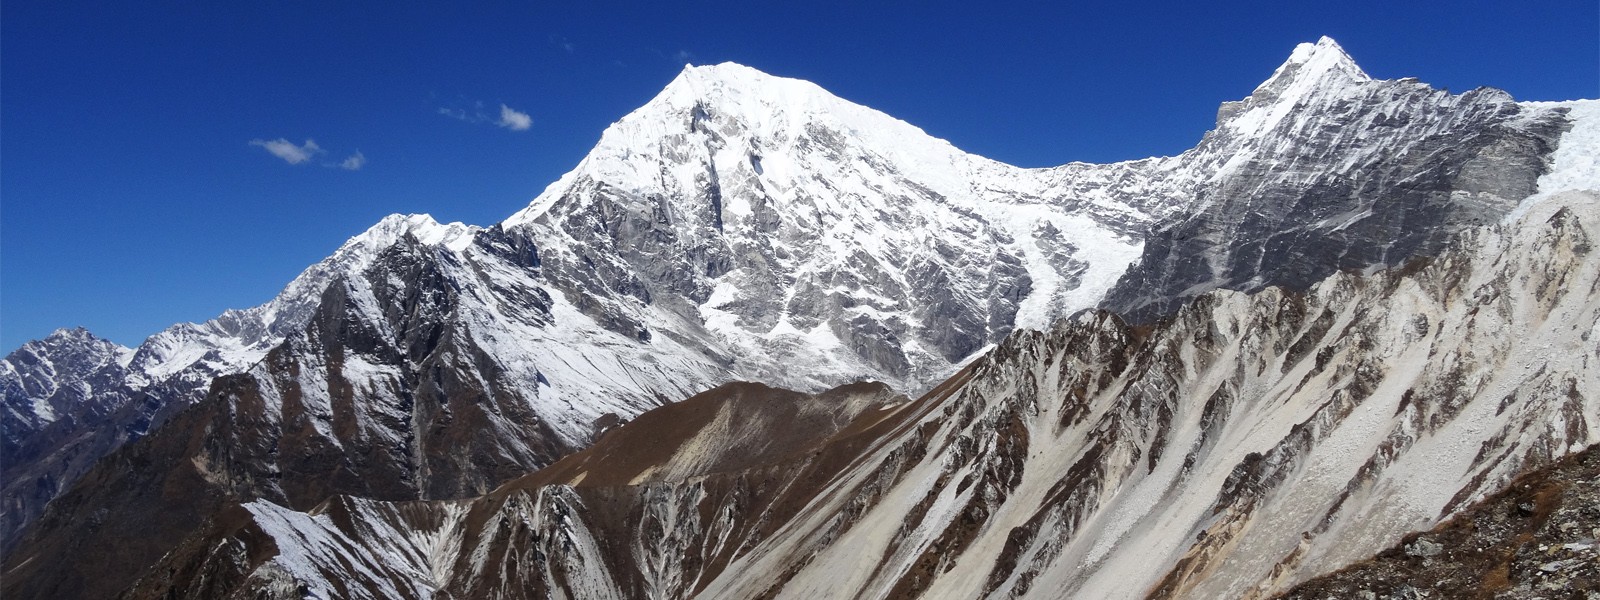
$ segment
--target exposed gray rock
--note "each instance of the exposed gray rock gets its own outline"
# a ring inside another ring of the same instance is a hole
[[[116,347],[83,331],[63,331],[42,342],[33,342],[0,361],[0,386],[5,389],[5,412],[0,459],[7,472],[0,488],[4,511],[0,515],[0,549],[9,548],[20,530],[44,511],[45,504],[69,487],[101,457],[163,425],[168,419],[202,399],[215,378],[246,370],[286,337],[304,327],[318,308],[326,285],[339,278],[361,271],[382,250],[408,235],[421,235],[436,245],[471,236],[473,229],[459,224],[441,225],[426,216],[392,215],[341,246],[332,256],[306,269],[270,302],[247,310],[230,310],[205,324],[177,323],[132,349]]]
[[[1186,157],[1210,170],[1194,187],[1192,208],[1151,228],[1139,262],[1124,275],[1102,306],[1140,321],[1168,315],[1187,298],[1210,289],[1258,290],[1275,284],[1300,290],[1338,270],[1396,266],[1415,256],[1431,256],[1459,230],[1497,221],[1533,193],[1561,134],[1570,126],[1562,110],[1530,109],[1519,105],[1503,92],[1482,87],[1456,96],[1412,80],[1372,81],[1336,45],[1325,39],[1299,60],[1293,59],[1245,100],[1223,106],[1217,127]]]
[[[1436,543],[1420,538],[1405,547],[1406,554],[1410,556],[1423,557],[1429,557],[1436,556],[1442,553],[1444,548],[1441,544]]]

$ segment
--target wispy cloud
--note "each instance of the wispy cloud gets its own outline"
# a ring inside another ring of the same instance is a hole
[[[504,104],[500,105],[500,117],[496,124],[502,127],[515,131],[524,131],[529,129],[532,124],[532,119],[529,114],[515,110]]]
[[[303,145],[297,145],[283,138],[273,140],[256,139],[249,141],[250,145],[263,148],[270,153],[290,164],[299,164],[307,162],[317,155],[326,152],[312,140],[308,138]]]
[[[464,98],[459,104],[437,108],[438,114],[460,121],[476,124],[492,124],[513,131],[525,131],[531,128],[533,120],[530,114],[515,109],[501,102],[497,116],[493,116],[484,102],[480,101],[467,102]]]
[[[676,63],[687,63],[695,56],[689,51],[680,49],[671,56]]]
[[[360,170],[368,162],[363,153],[357,150],[354,154],[344,159],[338,166],[343,169],[353,171]]]
[[[366,165],[367,159],[363,153],[358,150],[353,154],[338,162],[315,159],[319,156],[327,154],[326,150],[321,147],[312,139],[307,139],[303,144],[297,145],[284,138],[271,140],[255,139],[250,141],[249,145],[264,148],[267,152],[292,165],[298,165],[314,161],[322,167],[343,169],[353,171],[359,170]]]
[[[570,55],[575,52],[576,47],[571,41],[564,37],[551,35],[546,38],[551,45],[561,49]]]
[[[466,111],[461,109],[442,107],[437,110],[439,114],[455,119],[468,122],[473,122],[473,117]]]

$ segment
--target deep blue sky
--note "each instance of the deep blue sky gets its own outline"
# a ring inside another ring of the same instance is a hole
[[[1181,153],[1212,125],[1218,102],[1245,96],[1301,42],[1332,35],[1372,76],[1413,77],[1456,91],[1483,85],[1505,88],[1521,100],[1600,97],[1600,6],[1595,0],[1406,2],[962,2],[590,2],[521,4],[480,2],[172,2],[8,0],[0,7],[0,353],[59,327],[80,325],[129,346],[173,322],[206,320],[224,309],[264,303],[301,270],[390,212],[428,212],[441,220],[490,225],[520,208],[582,157],[606,125],[651,98],[686,63],[740,62],[779,75],[809,79],[845,98],[883,110],[973,152],[1026,167]],[[283,138],[298,146],[310,138],[325,152],[293,166],[251,143]],[[532,118],[522,132],[496,126],[502,104]],[[366,163],[352,172],[336,165],[359,151]]]

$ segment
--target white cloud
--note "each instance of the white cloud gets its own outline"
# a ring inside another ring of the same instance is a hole
[[[283,138],[272,140],[255,139],[249,142],[250,145],[264,148],[265,150],[290,164],[299,164],[309,161],[315,156],[326,152],[311,139],[307,139],[303,145],[296,145]]]
[[[679,49],[673,56],[674,62],[681,63],[688,63],[694,56],[690,51]]]
[[[528,130],[531,126],[532,120],[530,115],[511,108],[505,104],[501,104],[500,117],[496,124],[502,127],[515,131],[523,131]]]
[[[514,131],[525,131],[530,129],[533,123],[533,119],[529,114],[512,108],[502,103],[497,117],[493,116],[482,101],[469,102],[464,99],[451,106],[444,106],[437,109],[438,114],[467,123],[480,124],[488,123]]]
[[[340,168],[351,171],[360,170],[366,164],[367,160],[363,154],[358,149],[354,154],[344,159],[339,165]]]

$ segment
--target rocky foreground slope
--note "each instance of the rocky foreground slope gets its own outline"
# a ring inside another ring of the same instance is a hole
[[[1188,304],[1170,321],[1137,328],[1106,312],[1084,312],[1044,332],[1015,332],[990,353],[913,403],[895,399],[882,387],[858,386],[815,397],[737,385],[648,413],[581,452],[473,501],[391,504],[340,495],[304,513],[261,501],[232,506],[141,580],[134,597],[222,591],[258,597],[785,597],[1267,597],[1371,555],[1493,494],[1520,473],[1549,465],[1600,440],[1600,252],[1600,193],[1561,195],[1512,224],[1468,231],[1439,256],[1368,275],[1338,273],[1302,294],[1271,287],[1258,293],[1212,292]],[[820,403],[835,417],[796,433],[779,424],[813,422]]]
[[[1600,448],[1592,447],[1549,466],[1528,473],[1511,482],[1506,489],[1463,511],[1432,530],[1406,536],[1402,542],[1370,559],[1300,585],[1280,598],[1287,600],[1314,600],[1348,598],[1396,599],[1409,598],[1600,598],[1600,504]]]

